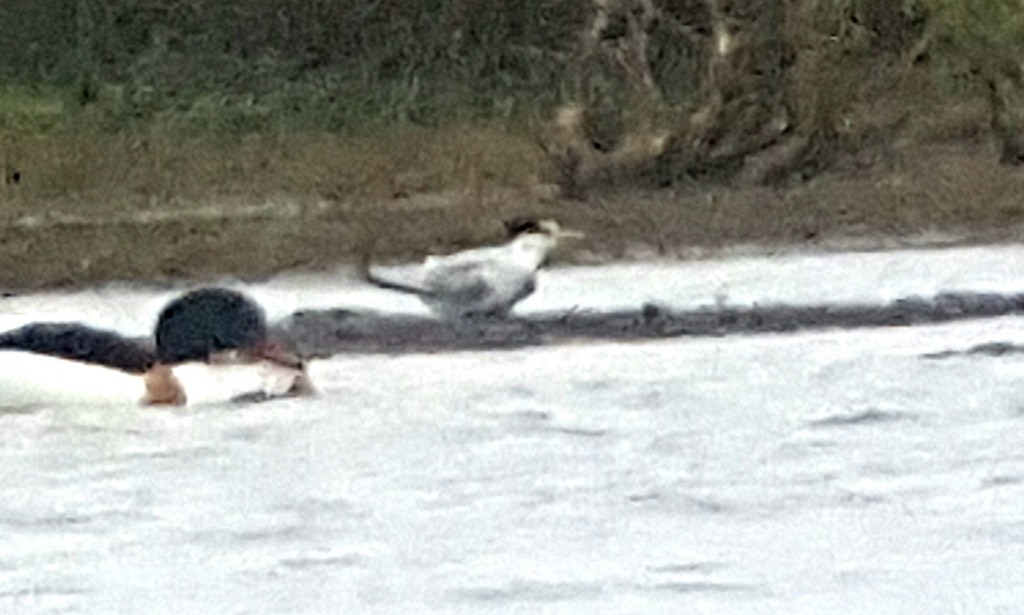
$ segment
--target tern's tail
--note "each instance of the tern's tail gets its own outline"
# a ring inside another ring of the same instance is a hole
[[[409,284],[405,284],[380,277],[367,269],[364,273],[364,279],[368,282],[378,287],[399,292],[416,295],[422,297],[430,297],[435,294],[430,291],[420,287]]]
[[[430,297],[434,295],[431,291],[421,287],[410,284],[406,284],[381,277],[373,272],[371,268],[369,255],[364,255],[358,266],[358,271],[362,278],[369,283],[375,286],[386,289],[422,297]]]

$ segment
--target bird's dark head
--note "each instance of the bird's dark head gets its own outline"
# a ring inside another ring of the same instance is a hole
[[[510,238],[514,238],[526,233],[538,233],[542,232],[540,222],[537,218],[527,217],[517,217],[504,221],[504,225],[507,233]]]
[[[159,363],[171,365],[193,361],[207,361],[219,354],[233,352],[245,353],[255,351],[266,346],[268,337],[265,316],[262,309],[250,298],[240,292],[219,288],[204,288],[189,292],[172,301],[161,311],[156,328],[156,350]]]
[[[517,217],[505,221],[504,223],[508,236],[513,239],[526,235],[537,235],[546,236],[553,239],[576,238],[584,237],[582,233],[563,229],[554,219],[541,219],[530,217]]]

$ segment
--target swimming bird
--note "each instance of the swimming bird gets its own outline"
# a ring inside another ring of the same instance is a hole
[[[373,272],[368,263],[363,266],[363,277],[372,284],[379,287],[415,295],[435,313],[445,319],[458,320],[505,318],[516,303],[535,292],[537,272],[561,239],[583,237],[582,233],[562,229],[556,221],[548,219],[517,218],[504,223],[510,239],[506,244],[469,250],[448,255],[427,257],[423,264],[420,284],[405,283],[383,277]]]
[[[282,368],[289,378],[284,393],[292,396],[312,392],[304,362],[281,342],[273,339],[269,333],[263,311],[252,299],[239,292],[221,288],[203,288],[188,292],[167,304],[159,314],[153,341],[129,338],[115,332],[97,329],[78,323],[34,323],[0,334],[0,350],[18,350],[112,368],[127,373],[142,376],[144,390],[143,403],[154,405],[183,405],[188,401],[185,389],[173,371],[176,366],[194,362],[214,364],[242,364],[263,363]]]

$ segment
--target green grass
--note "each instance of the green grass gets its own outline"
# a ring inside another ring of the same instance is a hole
[[[64,101],[64,93],[55,87],[0,85],[0,134],[38,135],[52,132],[66,125],[67,119]]]
[[[393,0],[368,4],[365,27],[341,18],[364,4],[278,1],[309,31],[258,30],[279,18],[238,11],[240,5],[202,0],[221,19],[251,19],[245,41],[198,14],[165,15],[185,20],[155,38],[151,16],[129,0],[119,0],[92,17],[113,21],[85,33],[67,54],[0,67],[12,81],[0,86],[0,257],[8,264],[0,284],[48,285],[109,279],[260,273],[297,265],[321,265],[352,258],[372,243],[383,257],[408,257],[496,238],[501,216],[540,211],[583,227],[614,258],[643,243],[670,255],[685,247],[751,242],[804,242],[809,238],[850,234],[896,235],[963,228],[992,232],[1020,222],[1015,196],[1023,189],[1014,172],[995,165],[985,88],[971,69],[971,54],[994,46],[984,36],[942,33],[920,63],[900,57],[917,26],[896,33],[883,54],[870,28],[847,19],[849,12],[883,0],[827,0],[790,13],[796,57],[787,96],[795,131],[803,125],[837,135],[835,165],[821,177],[780,190],[682,182],[670,190],[647,192],[629,173],[590,192],[584,203],[551,197],[558,170],[538,142],[558,136],[551,122],[560,104],[600,102],[600,95],[586,91],[585,60],[574,47],[587,16],[561,1],[536,0],[482,16],[480,0],[438,2],[443,11]],[[697,39],[684,44],[678,29],[658,30],[650,49],[653,75],[666,98],[657,104],[609,103],[609,142],[629,143],[643,128],[676,129],[688,122],[703,77]],[[587,150],[595,167],[615,179],[614,156]],[[592,60],[616,77],[615,59],[597,54]],[[891,12],[881,11],[875,22],[890,23]],[[985,0],[999,7],[1019,0]],[[118,10],[140,21],[116,19]],[[8,51],[29,51],[7,41]],[[245,57],[233,44],[250,45]],[[78,31],[68,22],[62,36]]]
[[[302,203],[335,202],[400,198],[421,193],[456,191],[477,191],[490,187],[531,186],[546,182],[546,160],[528,128],[481,122],[450,124],[428,129],[405,125],[371,128],[346,134],[302,132],[199,136],[177,133],[172,126],[155,125],[115,133],[73,128],[34,133],[6,132],[3,152],[8,167],[20,172],[21,182],[0,194],[0,214],[17,215],[29,212],[75,212],[79,214],[102,214],[155,209],[164,210],[214,205],[256,204],[284,199]]]

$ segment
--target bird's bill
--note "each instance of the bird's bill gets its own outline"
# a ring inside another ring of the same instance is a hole
[[[294,352],[282,344],[274,342],[269,342],[258,347],[250,352],[255,359],[266,361],[284,367],[301,371],[305,371],[305,362]]]
[[[268,342],[249,352],[251,356],[264,364],[263,378],[264,382],[264,390],[276,397],[298,397],[314,395],[316,390],[311,381],[305,363],[299,355],[280,342]]]
[[[559,239],[583,239],[586,234],[580,231],[570,230],[565,230],[561,229],[554,235]]]
[[[249,364],[259,362],[265,362],[300,371],[305,370],[305,363],[297,354],[279,342],[267,342],[253,348],[243,349],[234,349],[211,354],[208,358],[207,363],[215,365],[228,365]]]

